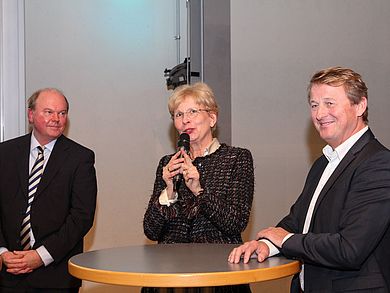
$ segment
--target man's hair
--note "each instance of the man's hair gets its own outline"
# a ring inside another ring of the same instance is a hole
[[[310,101],[311,88],[315,85],[324,84],[335,87],[342,86],[344,87],[346,94],[348,98],[352,104],[359,104],[364,96],[368,101],[368,89],[361,77],[361,75],[348,68],[336,67],[331,67],[319,71],[314,74],[310,81],[308,88],[308,100]],[[366,109],[362,116],[363,120],[367,125],[368,121],[368,104]]]
[[[29,97],[27,101],[27,105],[28,109],[35,110],[36,102],[36,101],[41,93],[44,92],[51,92],[49,91],[55,92],[63,96],[65,100],[67,107],[67,112],[69,109],[69,104],[67,99],[63,93],[59,89],[53,88],[42,88],[44,89],[40,89],[35,92]]]

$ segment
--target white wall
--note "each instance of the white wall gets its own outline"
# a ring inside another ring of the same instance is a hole
[[[163,70],[176,65],[175,22],[175,0],[166,1],[72,0],[60,1],[44,0],[26,1],[26,90],[29,95],[38,88],[51,86],[61,88],[70,101],[70,125],[68,133],[69,137],[93,149],[96,154],[96,165],[98,180],[98,201],[95,225],[87,237],[86,250],[146,243],[142,225],[143,215],[152,191],[155,171],[160,157],[173,151],[171,121],[167,108],[167,98],[170,92],[167,92]],[[88,292],[119,292],[120,287],[107,289],[107,286],[89,284],[84,290]]]
[[[24,56],[24,0],[0,0],[0,142],[6,140],[16,137],[25,133],[25,79]]]

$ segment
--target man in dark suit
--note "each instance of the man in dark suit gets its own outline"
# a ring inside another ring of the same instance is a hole
[[[288,214],[277,226],[262,230],[257,234],[258,240],[249,241],[232,251],[229,256],[229,263],[239,263],[241,255],[245,264],[254,252],[260,262],[268,257],[280,253],[288,257],[300,260],[303,264],[301,273],[293,279],[292,292],[303,290],[307,292],[390,292],[390,152],[374,136],[368,126],[367,88],[360,75],[348,68],[332,67],[318,72],[312,77],[308,90],[308,96],[313,124],[320,135],[328,144],[323,150],[324,155],[315,162],[308,175],[302,192]]]
[[[59,90],[49,88],[37,91],[28,99],[28,120],[32,127],[32,133],[4,142],[0,144],[0,252],[3,263],[0,278],[0,292],[77,292],[82,282],[68,274],[67,263],[70,257],[83,251],[83,238],[92,226],[94,217],[96,203],[97,185],[94,164],[94,152],[65,137],[63,133],[66,127],[68,116],[68,101]]]

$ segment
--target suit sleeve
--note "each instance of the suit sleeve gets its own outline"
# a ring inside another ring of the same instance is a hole
[[[166,187],[166,185],[162,177],[162,170],[165,165],[169,162],[171,156],[164,156],[160,161],[156,171],[156,176],[154,184],[153,193],[149,201],[147,209],[144,216],[143,225],[145,235],[151,240],[155,241],[159,240],[168,220],[177,216],[177,211],[175,205],[173,205],[170,207],[160,205],[158,200],[161,193]]]

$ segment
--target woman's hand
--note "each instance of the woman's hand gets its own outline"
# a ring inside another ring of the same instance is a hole
[[[172,199],[174,194],[173,195],[174,191],[173,190],[174,186],[173,179],[177,174],[182,173],[182,168],[181,168],[184,161],[184,157],[180,157],[182,151],[178,151],[170,160],[167,165],[163,168],[163,172],[162,177],[165,182],[167,186],[168,199]]]
[[[192,161],[188,154],[183,150],[181,150],[181,153],[184,159],[184,162],[181,167],[184,180],[187,187],[191,190],[194,195],[199,195],[202,190],[199,179],[200,179],[200,175],[196,167],[192,163]]]

